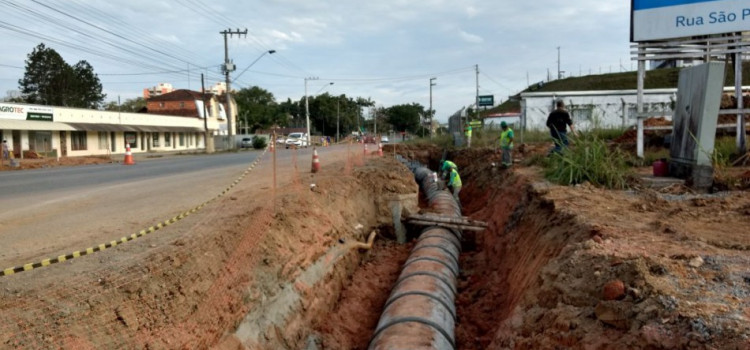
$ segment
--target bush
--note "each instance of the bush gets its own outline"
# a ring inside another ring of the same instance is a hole
[[[564,185],[579,184],[587,181],[594,185],[617,189],[623,189],[627,187],[627,182],[631,173],[626,161],[626,155],[618,149],[611,150],[604,141],[594,134],[587,133],[573,139],[575,145],[565,149],[560,153],[551,154],[550,160],[545,166],[545,177],[553,182]]]
[[[254,149],[263,149],[267,147],[267,142],[265,138],[263,137],[254,136],[252,140],[252,145]]]

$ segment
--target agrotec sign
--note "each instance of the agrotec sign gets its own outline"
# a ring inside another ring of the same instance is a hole
[[[53,121],[53,117],[54,111],[52,107],[32,105],[8,104],[4,103],[0,103],[0,119],[28,120],[43,121]]]
[[[750,1],[746,0],[631,0],[631,42],[669,39],[705,35],[746,31],[750,30]]]

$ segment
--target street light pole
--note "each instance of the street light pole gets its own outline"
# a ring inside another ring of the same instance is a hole
[[[307,139],[307,143],[308,147],[311,144],[310,127],[309,109],[309,105],[307,85],[308,80],[317,80],[320,78],[316,77],[306,77],[305,79],[304,77],[305,95],[305,109],[306,121]]]
[[[339,129],[340,115],[340,96],[338,96],[337,99],[337,124],[336,135],[336,139],[335,139],[338,144],[339,141],[340,133]]]
[[[433,138],[432,123],[433,125],[433,115],[432,96],[432,87],[436,85],[437,84],[432,82],[437,79],[434,77],[430,79],[430,106],[429,110],[430,116],[430,138]]]

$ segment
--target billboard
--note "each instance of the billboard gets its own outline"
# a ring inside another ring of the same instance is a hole
[[[0,103],[0,118],[5,119],[25,120],[46,121],[53,121],[53,108],[48,106],[30,105],[12,104]]]
[[[716,34],[746,31],[750,30],[750,3],[746,0],[631,0],[631,42],[658,40]]]

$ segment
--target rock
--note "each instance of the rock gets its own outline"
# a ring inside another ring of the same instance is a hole
[[[604,242],[601,236],[597,235],[593,236],[592,241],[593,239],[596,243],[600,244],[603,244]]]
[[[626,290],[627,294],[631,296],[634,300],[638,301],[642,299],[642,294],[640,290],[635,288],[631,288],[629,286]]]
[[[604,285],[602,295],[603,300],[611,301],[612,300],[620,300],[625,297],[625,287],[624,283],[620,280],[612,280]]]
[[[688,262],[688,265],[695,268],[699,268],[704,265],[704,260],[699,256],[692,259]]]
[[[595,308],[595,315],[600,321],[619,329],[625,329],[629,328],[629,317],[628,317],[630,306],[628,303],[617,301],[600,301]]]

